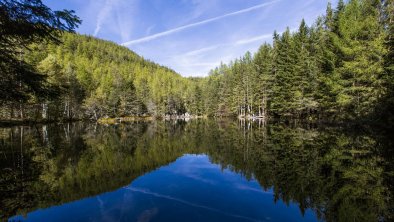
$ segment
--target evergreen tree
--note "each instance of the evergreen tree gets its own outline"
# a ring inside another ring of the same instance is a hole
[[[271,87],[273,83],[274,77],[272,71],[272,47],[267,44],[263,44],[259,49],[254,58],[254,63],[257,75],[257,79],[256,84],[258,88],[256,90],[256,94],[258,110],[259,117],[268,117],[269,104],[271,103],[272,98],[272,91]]]
[[[272,88],[273,93],[273,97],[271,105],[271,110],[275,115],[280,116],[292,116],[296,110],[295,101],[294,103],[296,97],[299,97],[300,92],[296,92],[294,83],[295,79],[295,54],[293,40],[289,28],[287,28],[280,38],[275,43],[274,52],[275,50],[274,67],[275,71],[274,76],[275,79]]]
[[[342,14],[339,18],[339,31],[341,38],[338,46],[344,57],[336,71],[338,75],[341,87],[338,91],[337,100],[340,110],[347,114],[346,118],[366,116],[373,112],[373,107],[377,104],[377,100],[382,94],[382,80],[383,68],[382,63],[385,51],[383,43],[384,37],[382,27],[379,22],[379,9],[374,1],[366,1],[362,2],[353,0],[346,6]]]
[[[384,96],[380,99],[379,106],[376,107],[376,112],[374,117],[390,127],[394,126],[394,33],[394,0],[384,0],[382,6],[383,4],[382,13],[382,21],[386,35],[385,40],[385,45],[387,52],[384,58],[384,73],[383,82],[386,92]]]
[[[8,118],[32,118],[38,114],[54,119],[91,118],[143,115],[163,116],[168,115],[181,115],[187,112],[195,115],[252,117],[256,115],[266,118],[290,118],[332,120],[363,120],[369,117],[392,123],[394,106],[393,24],[394,0],[351,0],[347,2],[340,0],[335,10],[328,3],[325,15],[318,18],[314,24],[309,27],[303,19],[298,29],[292,34],[288,28],[281,34],[274,32],[272,45],[264,43],[254,55],[248,52],[228,64],[223,64],[212,70],[207,78],[184,78],[170,69],[148,61],[128,49],[109,42],[90,37],[60,32],[63,30],[72,31],[80,21],[71,11],[54,12],[43,6],[39,0],[31,1],[1,1],[0,18],[1,23],[0,48],[5,52],[0,55],[0,67],[2,74],[0,89],[2,93],[1,105],[7,108]],[[35,27],[35,21],[42,21],[45,27]],[[31,51],[22,51],[23,47],[29,47]],[[22,27],[30,32],[20,33]],[[52,41],[41,42],[46,39],[57,41],[55,45]],[[43,11],[37,11],[37,7],[42,7]],[[18,101],[18,107],[12,101]],[[20,112],[14,113],[16,107]]]
[[[2,0],[0,3],[0,49],[2,53],[0,55],[0,70],[1,74],[0,89],[1,96],[0,103],[1,104],[11,101],[16,101],[25,102],[32,96],[41,96],[52,95],[53,91],[45,86],[45,76],[37,73],[35,69],[23,60],[25,50],[30,44],[41,42],[45,40],[58,41],[59,35],[62,31],[74,31],[80,22],[79,18],[74,15],[74,11],[62,10],[64,11],[53,11],[46,6],[39,0]]]

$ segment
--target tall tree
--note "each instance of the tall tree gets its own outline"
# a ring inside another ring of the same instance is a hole
[[[385,42],[387,53],[384,59],[384,71],[385,69],[384,78],[384,85],[386,89],[386,93],[380,101],[379,107],[376,108],[376,117],[386,124],[389,123],[389,126],[394,126],[394,0],[384,0],[382,6],[383,4],[382,13],[382,20],[385,30],[386,35]]]
[[[271,85],[272,87],[273,81],[272,58],[272,47],[268,44],[263,44],[255,55],[254,58],[254,63],[255,67],[258,77],[256,82],[257,84],[256,96],[258,101],[257,103],[259,116],[266,118],[268,114],[268,108],[271,100],[272,94]]]
[[[41,42],[45,40],[58,41],[59,34],[63,31],[73,31],[77,28],[81,21],[78,17],[74,15],[74,11],[65,10],[61,11],[53,11],[42,3],[40,0],[0,0],[0,70],[1,74],[0,87],[1,98],[0,103],[4,103],[8,101],[26,101],[31,95],[44,96],[48,94],[48,89],[45,85],[45,76],[38,73],[31,65],[26,63],[23,59],[24,52],[32,42]]]
[[[289,28],[284,32],[279,39],[275,40],[274,53],[275,54],[274,61],[274,73],[275,79],[272,88],[273,93],[273,97],[271,105],[271,110],[275,115],[282,116],[293,116],[295,109],[295,104],[294,100],[296,91],[294,90],[295,65],[295,53],[294,49],[293,38],[290,32]]]
[[[346,118],[366,116],[372,113],[377,103],[377,99],[381,97],[383,93],[382,89],[383,61],[386,50],[384,46],[384,33],[380,23],[379,4],[375,1],[370,0],[364,1],[352,0],[346,6],[343,12],[339,17],[339,24],[338,29],[340,36],[338,47],[343,56],[341,63],[336,70],[341,87],[338,91],[337,100],[340,110],[347,114]]]

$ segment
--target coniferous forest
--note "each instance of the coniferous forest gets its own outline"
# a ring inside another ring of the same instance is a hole
[[[0,221],[261,221],[394,221],[394,155],[392,131],[394,124],[394,0],[338,0],[338,5],[327,4],[326,12],[309,25],[304,19],[298,26],[272,32],[272,40],[226,64],[222,63],[205,77],[185,77],[168,67],[155,63],[117,43],[75,33],[83,22],[73,10],[54,11],[39,0],[0,0]],[[238,0],[238,8],[245,9],[165,31],[169,33],[264,7],[271,2],[263,1],[250,8],[244,8],[246,1]],[[66,5],[90,11],[92,1],[68,1]],[[121,4],[113,12],[107,8],[110,1],[100,1],[98,6],[117,17]],[[229,0],[222,0],[214,9],[224,9]],[[183,1],[186,5],[196,10],[195,1]],[[178,10],[173,0],[168,8]],[[159,32],[142,39],[163,35]],[[124,4],[130,6],[132,1],[124,0]]]
[[[265,43],[253,54],[249,52],[228,64],[222,64],[210,72],[207,78],[185,78],[170,69],[147,60],[128,49],[114,43],[73,33],[81,22],[73,11],[52,11],[39,1],[15,1],[3,0],[1,4],[0,18],[1,30],[0,46],[1,50],[1,76],[0,91],[1,119],[10,121],[59,121],[83,119],[97,119],[105,117],[149,116],[161,117],[188,114],[196,116],[238,116],[246,118],[283,119],[296,119],[333,122],[348,121],[358,121],[394,123],[394,95],[394,0],[359,0],[339,1],[338,5],[328,5],[326,12],[311,25],[302,21],[297,31],[274,31],[272,44]]]

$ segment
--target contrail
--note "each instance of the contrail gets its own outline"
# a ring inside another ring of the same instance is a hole
[[[194,23],[183,26],[169,30],[162,32],[149,36],[134,40],[123,43],[120,45],[127,46],[128,46],[144,42],[146,42],[165,36],[193,27],[205,24],[225,18],[241,14],[259,9],[267,6],[282,0],[275,0],[270,2],[269,2],[258,5],[248,8],[234,12],[223,15],[209,19]]]
[[[213,208],[206,206],[197,204],[187,201],[166,195],[161,194],[149,191],[144,189],[129,187],[125,187],[123,188],[132,191],[154,196],[160,198],[166,199],[174,201],[187,205],[198,208],[200,208],[214,212],[226,215],[227,216],[234,217],[246,220],[255,222],[259,222],[260,220],[255,219],[240,215],[229,213],[222,211],[218,209]]]

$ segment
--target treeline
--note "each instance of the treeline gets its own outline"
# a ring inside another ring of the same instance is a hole
[[[32,1],[20,0],[0,0],[0,72],[1,76],[0,81],[0,121],[55,121],[84,119],[88,118],[97,119],[104,117],[137,116],[148,115],[152,116],[175,115],[184,114],[189,109],[186,97],[190,80],[182,77],[173,71],[146,60],[126,48],[107,41],[99,40],[92,37],[74,34],[75,30],[82,21],[71,10],[53,11],[39,0]]]
[[[341,0],[335,9],[328,3],[326,15],[320,17],[310,28],[302,21],[297,31],[292,32],[289,28],[282,33],[274,32],[273,37],[273,44],[263,44],[255,54],[248,53],[227,65],[223,65],[211,71],[210,75],[203,86],[207,92],[204,109],[207,114],[214,115],[228,115],[255,116],[277,118],[300,118],[332,120],[377,118],[393,121],[393,60],[393,39],[394,5],[393,1],[365,0],[351,0],[347,3]]]
[[[96,39],[92,37],[68,33],[64,33],[60,38],[61,44],[52,43],[36,44],[30,46],[31,50],[24,53],[24,60],[46,76],[46,83],[56,90],[56,94],[49,96],[44,100],[40,100],[33,95],[27,102],[19,103],[11,101],[3,111],[3,117],[40,120],[68,120],[73,119],[110,117],[144,115],[174,115],[186,113],[186,106],[184,96],[190,81],[171,70],[146,60],[124,47],[120,47],[114,43]]]
[[[0,100],[1,111],[0,119],[15,120],[49,120],[98,119],[103,117],[184,115],[231,116],[268,118],[321,120],[328,121],[357,120],[369,120],[393,123],[394,119],[394,48],[393,44],[394,0],[351,0],[347,3],[341,0],[334,9],[329,3],[325,15],[318,18],[311,27],[302,21],[297,31],[292,32],[289,28],[282,33],[273,33],[273,44],[264,43],[254,55],[248,52],[242,57],[227,65],[223,64],[211,71],[207,78],[184,78],[170,69],[146,60],[128,49],[107,41],[65,32],[55,41],[34,41],[25,47],[16,47],[12,53],[13,61],[0,60],[6,65],[6,81],[0,81],[3,96]],[[12,33],[4,39],[20,39]],[[20,75],[20,70],[28,70]],[[5,30],[18,27],[6,27]]]

